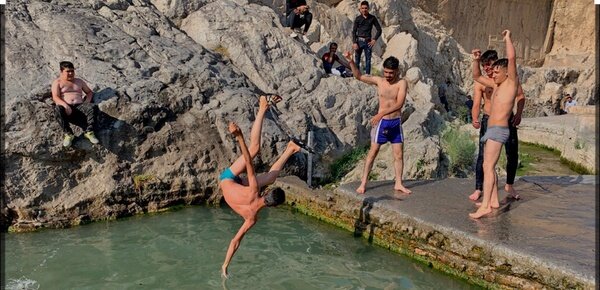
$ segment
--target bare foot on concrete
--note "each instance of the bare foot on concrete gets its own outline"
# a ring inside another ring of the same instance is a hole
[[[293,141],[289,141],[287,147],[288,148],[295,154],[295,153],[299,152],[302,148],[297,144]]]
[[[499,202],[497,201],[493,202],[495,201],[490,201],[490,207],[495,209],[499,208]],[[481,207],[482,202],[477,202],[474,204],[478,207]]]
[[[478,219],[486,215],[491,213],[492,211],[492,209],[491,208],[487,208],[479,207],[479,208],[476,212],[472,213],[469,213],[469,215],[471,218]]]
[[[366,186],[361,184],[356,190],[357,193],[360,194],[364,194],[366,190]]]
[[[412,192],[412,191],[406,188],[400,183],[401,184],[396,183],[394,187],[394,190],[405,194],[411,194]]]
[[[481,195],[481,190],[475,190],[469,197],[470,200],[475,201],[479,199]]]
[[[507,197],[512,199],[519,200],[521,199],[520,195],[518,194],[511,184],[506,184],[504,188],[505,192],[509,193]]]

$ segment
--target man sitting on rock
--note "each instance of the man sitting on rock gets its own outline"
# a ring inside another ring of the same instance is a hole
[[[566,100],[564,104],[564,111],[567,113],[569,113],[569,109],[572,107],[577,105],[577,102],[571,98],[570,94],[567,94],[566,96]]]
[[[312,14],[309,10],[309,6],[307,5],[305,0],[286,0],[286,25],[292,29],[290,36],[294,38],[301,34],[304,42],[308,44],[309,40],[306,36],[312,22]],[[303,31],[301,28],[304,26]]]
[[[322,55],[323,66],[326,73],[344,77],[352,76],[351,72],[347,72],[345,68],[350,68],[349,64],[344,60],[339,58],[337,54],[336,55],[338,45],[334,42],[329,45],[329,52]],[[335,68],[332,67],[336,61],[342,65]]]
[[[96,144],[100,142],[95,136],[94,132],[95,118],[97,107],[92,103],[93,93],[84,80],[75,77],[75,71],[74,66],[71,62],[63,61],[59,63],[60,69],[60,77],[52,82],[51,86],[52,98],[55,103],[55,111],[56,117],[65,134],[63,142],[63,147],[70,147],[74,138],[74,135],[69,123],[72,123],[80,127],[85,131],[84,135],[91,143]]]
[[[285,201],[285,193],[279,188],[275,188],[263,196],[260,195],[261,188],[274,183],[287,160],[294,154],[301,151],[301,147],[292,141],[289,142],[284,152],[272,166],[268,172],[257,176],[251,161],[259,153],[262,124],[270,103],[276,103],[282,99],[278,96],[270,96],[270,102],[266,96],[260,96],[259,101],[259,110],[251,130],[250,147],[247,148],[243,135],[240,129],[235,123],[231,122],[228,128],[229,132],[235,136],[240,146],[242,154],[232,165],[223,171],[219,178],[222,192],[225,200],[230,207],[244,219],[244,223],[229,244],[225,260],[222,266],[222,276],[227,278],[227,269],[234,254],[239,247],[242,239],[248,230],[254,226],[257,220],[257,215],[260,210],[267,206],[271,207],[279,205]],[[248,174],[246,178],[238,177],[244,171]]]

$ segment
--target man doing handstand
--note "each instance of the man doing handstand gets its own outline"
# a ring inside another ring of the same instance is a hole
[[[294,154],[300,151],[301,147],[293,142],[289,142],[284,152],[272,166],[269,172],[256,176],[251,160],[259,153],[262,123],[269,106],[268,98],[262,95],[259,99],[259,110],[251,130],[250,147],[247,147],[241,130],[235,123],[231,122],[228,128],[229,132],[235,136],[240,146],[242,154],[231,166],[223,171],[219,178],[222,192],[225,200],[230,207],[244,219],[244,223],[229,244],[225,260],[222,266],[222,276],[227,277],[227,268],[242,239],[248,230],[254,226],[257,220],[257,215],[260,210],[267,206],[271,207],[279,205],[285,201],[285,193],[279,188],[275,188],[263,196],[260,195],[261,188],[274,183],[287,160]],[[282,98],[278,96],[270,96],[273,102],[278,102]],[[248,177],[242,178],[237,176],[245,171]]]

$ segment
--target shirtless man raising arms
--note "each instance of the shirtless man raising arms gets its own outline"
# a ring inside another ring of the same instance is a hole
[[[472,218],[480,218],[492,212],[492,207],[499,207],[497,184],[497,175],[495,169],[500,153],[503,144],[506,143],[509,137],[509,120],[514,104],[517,93],[518,83],[516,65],[516,53],[511,38],[511,32],[505,29],[502,33],[505,42],[507,58],[498,60],[492,65],[493,72],[491,80],[486,77],[481,75],[480,66],[480,61],[481,51],[477,49],[472,50],[473,58],[473,79],[485,86],[494,88],[491,99],[491,110],[488,123],[487,133],[480,139],[484,144],[484,155],[483,168],[484,172],[483,195],[483,199],[481,204],[477,211],[468,215]]]
[[[380,77],[368,75],[362,75],[353,60],[350,52],[345,52],[344,55],[348,62],[356,79],[368,84],[377,86],[379,102],[378,112],[371,120],[372,129],[370,149],[367,156],[360,186],[355,191],[360,194],[365,194],[368,177],[381,145],[391,141],[394,156],[395,178],[394,190],[407,194],[411,194],[410,190],[403,186],[402,180],[403,168],[403,144],[404,140],[403,135],[401,117],[401,110],[405,102],[407,90],[407,81],[399,78],[399,60],[394,57],[388,57],[383,64],[383,73],[384,77]]]
[[[521,86],[519,83],[516,99],[517,107],[516,114],[512,115],[509,120],[509,128],[510,132],[508,141],[505,145],[505,149],[507,158],[506,170],[507,174],[506,179],[506,183],[504,188],[511,198],[519,199],[519,196],[513,187],[514,182],[518,165],[518,138],[517,127],[520,123],[525,102],[525,97]],[[471,112],[472,116],[472,124],[475,129],[480,129],[480,139],[485,135],[487,128],[487,124],[491,109],[493,87],[488,87],[475,81],[474,88],[473,108]],[[476,177],[475,190],[468,198],[475,201],[480,198],[483,188],[483,166],[484,144],[479,141],[479,151],[476,166]],[[484,70],[487,77],[491,80],[493,75],[492,64],[499,59],[496,50],[488,50],[480,56],[480,62]],[[480,122],[479,116],[483,100],[483,115]]]

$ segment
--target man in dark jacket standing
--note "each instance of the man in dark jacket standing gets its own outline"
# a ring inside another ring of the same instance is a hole
[[[372,48],[375,44],[378,38],[381,36],[382,30],[377,18],[369,13],[369,5],[368,1],[362,1],[359,8],[360,14],[355,19],[352,32],[353,42],[353,48],[355,52],[355,62],[360,72],[360,61],[363,50],[365,54],[365,74],[370,74],[371,70],[371,60]],[[372,28],[376,27],[376,33],[374,37],[372,37]]]

